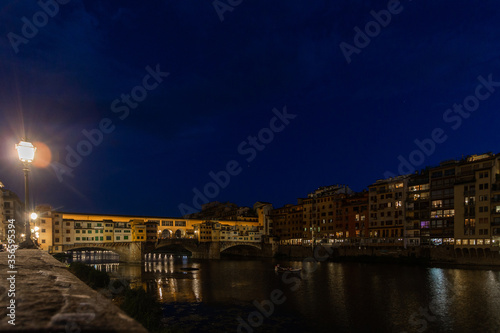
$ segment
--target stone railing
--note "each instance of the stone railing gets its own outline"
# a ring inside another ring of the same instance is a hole
[[[2,318],[0,325],[0,331],[15,332],[147,332],[144,327],[127,315],[107,298],[89,287],[68,271],[64,265],[45,252],[38,250],[18,250],[13,254],[6,252],[0,252],[0,297],[1,301],[0,314]]]

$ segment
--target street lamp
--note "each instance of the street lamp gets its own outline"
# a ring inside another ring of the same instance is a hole
[[[19,144],[16,144],[16,149],[17,149],[20,161],[23,163],[23,167],[25,182],[25,226],[26,240],[20,244],[20,248],[36,248],[31,238],[30,222],[29,215],[29,165],[33,161],[35,154],[36,149],[31,142],[21,140]]]

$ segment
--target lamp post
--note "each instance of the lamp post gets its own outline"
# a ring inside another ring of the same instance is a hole
[[[25,181],[25,228],[26,240],[20,244],[20,248],[36,248],[31,238],[30,222],[29,209],[29,164],[33,161],[35,154],[36,149],[31,142],[21,140],[19,144],[16,144],[16,148],[18,152],[19,159],[23,164],[23,169]]]

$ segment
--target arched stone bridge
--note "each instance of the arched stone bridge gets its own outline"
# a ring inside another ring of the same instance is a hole
[[[92,250],[97,250],[112,251],[118,254],[120,262],[141,262],[142,255],[142,247],[140,242],[119,242],[115,243],[91,243],[68,245],[62,245],[62,251],[64,252],[74,250],[83,250],[87,249]]]
[[[240,246],[249,246],[257,249],[262,251],[263,248],[261,243],[249,242],[233,242],[229,241],[213,242],[199,242],[193,239],[184,239],[163,239],[159,241],[155,247],[155,249],[159,249],[168,246],[177,245],[181,246],[192,253],[193,258],[204,259],[220,259],[220,253],[223,251],[233,247]]]
[[[256,248],[260,250],[262,250],[262,246],[261,243],[249,242],[220,242],[220,250],[221,252],[232,247],[237,246],[248,246]]]

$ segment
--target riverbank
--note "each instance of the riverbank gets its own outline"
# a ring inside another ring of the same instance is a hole
[[[468,253],[464,255],[462,252],[455,252],[453,246],[443,247],[410,248],[406,249],[393,247],[348,247],[326,248],[328,251],[319,251],[312,247],[286,245],[280,246],[274,258],[285,259],[295,259],[300,260],[308,258],[315,258],[318,254],[322,257],[328,252],[328,260],[335,262],[385,263],[396,264],[430,266],[435,267],[458,268],[500,269],[500,256],[498,252]]]

